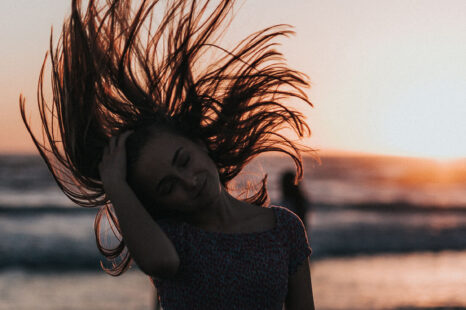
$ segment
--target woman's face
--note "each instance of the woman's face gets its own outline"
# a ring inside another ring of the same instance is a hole
[[[134,175],[137,181],[143,188],[146,198],[153,203],[155,207],[172,212],[186,214],[199,212],[206,204],[212,203],[221,194],[221,185],[217,169],[214,163],[208,155],[207,150],[204,146],[180,135],[164,130],[159,130],[155,135],[151,136],[142,149],[135,165]]]

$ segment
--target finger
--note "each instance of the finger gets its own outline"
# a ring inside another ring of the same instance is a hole
[[[134,131],[135,130],[129,130],[122,133],[122,134],[118,136],[117,147],[117,148],[121,148],[124,147],[126,140]]]
[[[116,135],[115,137],[114,135],[114,151],[116,151],[119,147],[119,142],[118,142],[120,138],[120,135]]]
[[[125,139],[130,135],[133,133],[134,133],[134,129],[132,129],[125,131],[123,134]]]
[[[113,153],[115,149],[116,145],[117,136],[112,136],[109,141],[109,153]]]

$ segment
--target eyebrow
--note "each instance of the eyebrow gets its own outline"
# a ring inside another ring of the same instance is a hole
[[[171,165],[173,166],[177,159],[180,152],[183,147],[179,147],[176,151],[172,160]]]

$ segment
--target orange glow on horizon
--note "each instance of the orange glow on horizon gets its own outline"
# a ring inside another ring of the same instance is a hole
[[[392,1],[338,1],[296,0],[292,6],[280,0],[247,0],[238,5],[235,17],[225,38],[230,44],[255,31],[274,24],[287,23],[295,27],[296,35],[281,41],[277,49],[283,53],[291,67],[310,76],[311,87],[307,91],[314,108],[300,106],[299,110],[306,116],[313,135],[302,142],[318,150],[318,154],[415,157],[433,159],[440,163],[448,163],[466,157],[465,85],[466,59],[463,54],[466,47],[464,15],[466,6],[463,0],[450,0],[448,6],[434,0],[407,3]],[[18,95],[23,92],[26,98],[26,109],[35,133],[41,138],[36,99],[36,87],[40,66],[49,43],[50,25],[54,26],[55,44],[64,18],[68,13],[70,1],[44,0],[39,2],[9,1],[0,2],[0,39],[8,48],[0,50],[0,92],[2,96],[0,116],[0,153],[38,153],[19,116]],[[267,14],[256,15],[267,6]],[[45,90],[49,99],[50,88]]]

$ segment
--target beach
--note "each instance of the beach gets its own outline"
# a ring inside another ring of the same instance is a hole
[[[404,160],[389,158],[334,158],[323,158],[323,166],[315,166],[306,158],[303,186],[311,201],[306,219],[309,241],[313,251],[311,258],[311,270],[316,309],[466,309],[466,220],[464,172],[461,165],[455,166],[455,176],[439,181],[432,179],[427,182],[414,181],[424,166],[432,172],[433,167],[420,162],[410,166]],[[134,267],[120,277],[111,277],[101,270],[99,263],[104,259],[96,248],[93,227],[93,221],[97,210],[74,206],[59,190],[39,157],[0,156],[0,272],[0,309],[153,309],[154,289],[148,277]],[[266,157],[248,168],[242,176],[243,180],[260,178],[262,170],[269,173],[270,204],[280,205],[279,174],[293,166],[279,157]]]
[[[316,309],[326,310],[375,309],[430,309],[438,307],[444,309],[466,309],[466,251],[445,251],[436,253],[426,252],[422,253],[363,256],[312,261],[311,270]],[[102,272],[83,271],[75,272],[30,272],[15,269],[0,272],[0,309],[9,310],[55,310],[70,309],[74,310],[97,309],[107,310],[128,309],[152,309],[154,293],[148,278],[138,270],[130,271],[118,278],[111,277]]]

